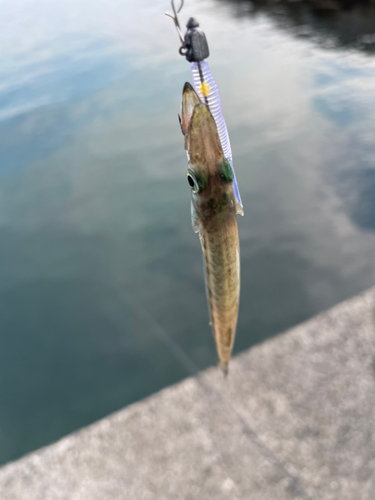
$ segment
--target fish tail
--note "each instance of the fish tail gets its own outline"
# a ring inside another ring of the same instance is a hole
[[[224,377],[226,378],[228,375],[229,370],[228,363],[229,362],[224,362],[219,360],[218,362],[218,366],[222,369]]]

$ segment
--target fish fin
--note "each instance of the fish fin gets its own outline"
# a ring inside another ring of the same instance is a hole
[[[201,221],[200,221],[198,216],[197,215],[194,207],[192,201],[191,204],[191,216],[192,226],[195,233],[199,233],[201,231],[202,227]]]
[[[244,212],[243,207],[239,202],[237,198],[235,200],[236,214],[239,215],[244,216]]]
[[[242,202],[240,195],[238,186],[235,174],[234,175],[233,184],[233,188],[235,196],[235,200],[236,212],[238,215],[244,216],[244,212]],[[234,169],[233,172],[234,174]]]

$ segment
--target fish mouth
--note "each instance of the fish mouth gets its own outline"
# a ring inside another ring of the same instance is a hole
[[[198,162],[204,158],[207,162],[214,161],[216,166],[216,162],[224,158],[222,148],[215,121],[207,105],[200,103],[195,106],[189,125],[188,132],[186,136],[186,145],[189,151],[191,159],[194,163],[194,159],[198,160]]]
[[[183,89],[183,94],[190,92],[192,92],[199,98],[193,87],[189,82],[185,82]]]
[[[200,99],[196,92],[189,82],[186,82],[183,87],[181,112],[182,118],[180,118],[181,129],[184,136],[187,133],[189,126],[194,110],[195,106],[201,103]]]
[[[208,157],[217,158],[223,155],[221,144],[218,134],[215,121],[207,105],[202,103],[198,95],[190,83],[186,82],[183,88],[182,101],[182,111],[181,128],[182,132],[185,136],[185,149],[190,153],[192,160],[196,156],[197,160],[199,158],[203,159],[203,156]]]

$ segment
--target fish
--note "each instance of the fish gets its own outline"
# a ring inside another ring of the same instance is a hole
[[[233,186],[234,172],[230,162],[224,155],[216,124],[207,104],[203,103],[192,86],[187,82],[183,87],[180,123],[182,133],[185,137],[185,148],[188,158],[187,180],[191,189],[191,214],[193,231],[198,232],[203,255],[206,290],[212,329],[220,365],[226,375],[234,343],[239,309],[240,289],[240,251],[237,221],[237,214],[243,214],[242,206],[235,195]]]

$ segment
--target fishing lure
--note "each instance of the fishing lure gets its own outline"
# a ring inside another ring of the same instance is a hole
[[[190,62],[195,90],[189,83],[185,83],[183,90],[182,107],[180,122],[182,132],[185,137],[185,146],[189,164],[187,175],[192,194],[191,212],[193,230],[199,234],[205,265],[205,278],[212,328],[221,367],[227,372],[230,357],[234,342],[238,314],[240,286],[240,264],[238,231],[236,215],[244,213],[233,166],[232,153],[226,125],[221,109],[220,95],[206,60],[209,55],[209,50],[206,38],[197,21],[193,18],[188,19],[186,36],[182,34],[177,14],[182,10],[183,0],[177,12],[172,1],[173,14],[166,14],[173,19],[182,44],[179,51]]]

